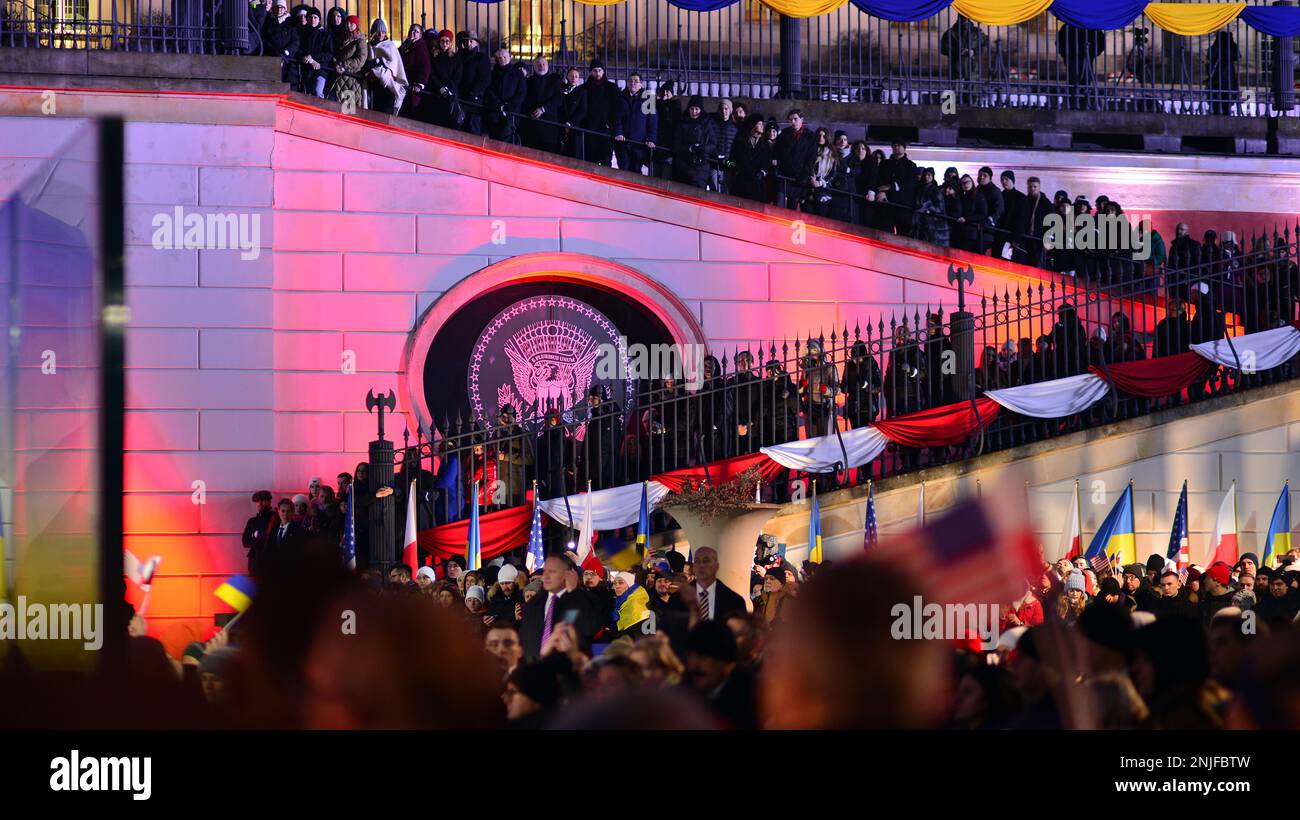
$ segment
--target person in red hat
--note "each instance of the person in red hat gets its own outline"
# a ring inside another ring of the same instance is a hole
[[[336,76],[334,89],[335,97],[341,104],[346,114],[364,106],[362,83],[358,75],[369,58],[369,47],[362,33],[359,18],[353,15],[346,18],[344,28],[336,32],[333,47]]]
[[[457,101],[457,92],[461,77],[461,66],[456,57],[453,32],[442,29],[432,41],[430,56],[430,72],[425,91],[427,105],[422,106],[422,114],[426,121],[439,126],[456,128],[463,114]]]
[[[1216,613],[1232,604],[1235,591],[1232,586],[1231,575],[1231,568],[1226,562],[1217,562],[1206,571],[1202,578],[1204,589],[1200,597],[1200,613],[1204,626],[1208,629]]]

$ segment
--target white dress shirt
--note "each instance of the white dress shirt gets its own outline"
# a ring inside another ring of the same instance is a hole
[[[696,582],[697,593],[702,602],[707,602],[707,606],[708,616],[706,620],[714,620],[716,614],[716,598],[718,582],[716,580],[706,588]]]

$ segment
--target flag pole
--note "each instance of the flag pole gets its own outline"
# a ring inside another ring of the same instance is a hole
[[[1232,491],[1234,522],[1233,521],[1234,534],[1237,538],[1237,542],[1238,562],[1241,552],[1240,533],[1239,526],[1237,504],[1237,494],[1235,488],[1235,478],[1231,486]]]
[[[248,610],[244,610],[239,612],[222,627],[222,631],[228,632],[243,615]]]
[[[1291,510],[1289,490],[1290,482],[1289,476],[1285,482],[1284,492],[1286,493],[1286,529],[1288,536],[1288,542],[1290,541],[1291,521],[1290,508]],[[1275,568],[1278,563],[1278,556],[1276,551],[1272,551],[1272,559]]]
[[[918,527],[925,527],[925,481],[920,481],[920,490],[918,504]]]
[[[1080,494],[1080,482],[1078,478],[1075,479],[1075,494],[1076,492],[1075,504],[1077,521],[1080,540],[1080,556],[1084,552],[1082,536],[1082,518]]]
[[[1134,551],[1133,558],[1136,563],[1138,559],[1137,540],[1137,536],[1135,520],[1135,499],[1133,490],[1134,482],[1131,477],[1128,484],[1130,503],[1129,502],[1130,522],[1130,532],[1132,533],[1134,544]]]

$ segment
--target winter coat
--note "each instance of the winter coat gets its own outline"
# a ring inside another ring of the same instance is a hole
[[[657,143],[658,129],[658,117],[654,106],[646,106],[647,98],[629,91],[622,95],[623,107],[619,131],[628,141],[644,143],[648,142]]]
[[[705,116],[693,120],[687,117],[680,122],[675,139],[676,151],[674,158],[674,175],[677,180],[702,188],[706,187],[710,178],[712,167],[709,160],[716,153],[715,130]]]
[[[368,83],[384,89],[395,97],[393,112],[400,110],[408,90],[408,81],[403,60],[398,45],[391,40],[384,40],[372,46],[374,62],[368,73]]]
[[[461,100],[475,102],[483,99],[491,79],[492,67],[491,60],[481,48],[472,50],[466,49],[457,52],[456,58],[461,68],[458,93]]]
[[[358,74],[369,59],[370,52],[369,45],[361,34],[357,32],[335,42],[334,55],[336,75],[334,87],[335,96],[342,102],[350,99],[355,107],[360,107],[363,101],[361,80],[354,76],[348,76]]]
[[[612,81],[605,79],[598,82],[589,78],[581,87],[585,105],[585,115],[579,126],[588,130],[613,136],[621,133],[620,121],[623,111],[622,93]]]
[[[732,177],[731,193],[737,196],[759,201],[766,201],[766,181],[771,172],[772,146],[762,135],[752,144],[747,135],[741,134],[736,139],[731,147],[730,156],[734,166]]]

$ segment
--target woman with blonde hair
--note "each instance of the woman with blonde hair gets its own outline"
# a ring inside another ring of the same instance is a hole
[[[827,143],[821,143],[817,148],[811,170],[810,212],[824,216],[829,216],[833,197],[832,191],[836,188],[839,177],[839,159],[833,147]]]
[[[662,635],[655,635],[640,640],[626,653],[628,658],[641,667],[646,684],[653,687],[665,687],[674,686],[681,680],[685,667],[675,654],[666,638]]]
[[[1088,600],[1084,575],[1079,570],[1073,570],[1066,576],[1063,590],[1056,603],[1054,611],[1057,620],[1064,624],[1074,624],[1086,608]]]
[[[457,59],[453,33],[449,30],[441,30],[432,42],[430,53],[430,70],[426,91],[430,98],[428,109],[429,121],[436,125],[455,128],[464,121],[464,113],[456,98],[462,71],[461,62]]]

